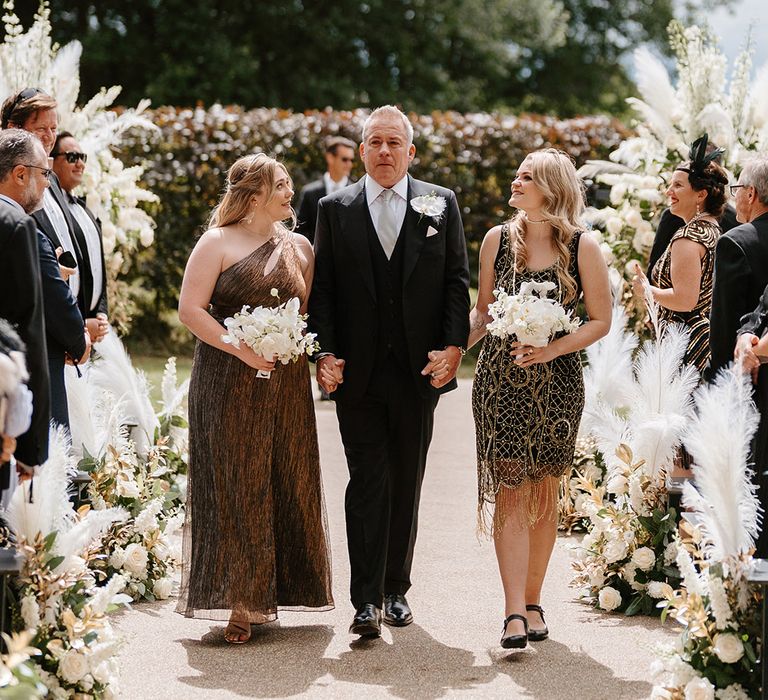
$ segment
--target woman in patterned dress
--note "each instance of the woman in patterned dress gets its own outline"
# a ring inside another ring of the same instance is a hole
[[[179,303],[179,318],[198,337],[189,390],[189,478],[181,594],[176,611],[188,617],[228,621],[224,639],[233,645],[249,641],[252,625],[276,620],[278,610],[327,610],[333,607],[330,562],[314,410],[307,357],[282,366],[241,344],[239,348],[223,342],[223,320],[244,306],[275,306],[297,296],[304,311],[312,281],[313,251],[306,238],[289,230],[282,222],[294,218],[290,204],[294,189],[283,165],[261,153],[240,158],[228,171],[226,191],[211,218],[210,226],[195,246],[186,267]],[[269,379],[260,378],[258,370],[271,370]]]
[[[681,323],[687,326],[690,336],[684,360],[702,372],[710,361],[709,321],[712,299],[715,245],[722,231],[718,221],[726,205],[726,187],[729,181],[724,170],[714,159],[722,153],[721,148],[706,155],[707,136],[705,135],[691,146],[691,159],[677,167],[673,174],[667,193],[670,200],[670,211],[686,223],[673,236],[667,248],[651,271],[651,294],[660,307],[659,318],[666,323]],[[647,280],[638,265],[633,283],[636,294],[642,298]]]
[[[506,648],[520,648],[549,635],[540,605],[541,589],[556,537],[559,478],[571,467],[584,398],[580,351],[609,332],[611,315],[611,300],[607,267],[597,243],[590,235],[582,235],[583,188],[569,155],[552,148],[529,154],[522,163],[512,184],[509,203],[519,211],[510,221],[487,232],[481,247],[478,298],[471,315],[470,346],[484,338],[472,389],[478,459],[478,514],[480,530],[492,534],[504,591],[505,615],[501,644]],[[533,347],[485,334],[494,289],[503,288],[509,293],[517,292],[522,281],[555,282],[558,301],[570,312],[582,296],[589,320],[572,333],[558,336],[544,347]]]

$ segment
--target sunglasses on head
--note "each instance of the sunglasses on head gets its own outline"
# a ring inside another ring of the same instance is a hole
[[[8,113],[9,117],[10,117],[19,105],[23,102],[33,97],[38,94],[43,94],[42,90],[38,88],[26,88],[19,93],[13,103]]]
[[[78,160],[82,160],[84,164],[87,162],[87,154],[80,152],[71,151],[69,152],[58,153],[53,156],[54,158],[63,157],[68,163],[73,164],[77,162]]]

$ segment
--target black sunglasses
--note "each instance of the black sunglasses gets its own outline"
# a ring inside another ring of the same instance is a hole
[[[38,169],[42,171],[44,177],[48,180],[50,180],[50,177],[53,171],[49,168],[45,168],[41,166],[38,166],[30,164],[21,164],[25,167],[30,168],[34,168]]]
[[[86,163],[88,158],[87,154],[79,152],[72,151],[68,152],[58,153],[51,156],[54,158],[60,157],[64,157],[67,162],[71,164],[75,164],[78,160],[82,160],[84,164]]]
[[[26,88],[19,93],[13,103],[8,113],[9,119],[18,106],[23,102],[33,97],[38,94],[42,94],[43,90],[36,88]]]
[[[340,159],[344,162],[352,162],[354,161],[354,157],[343,157]]]

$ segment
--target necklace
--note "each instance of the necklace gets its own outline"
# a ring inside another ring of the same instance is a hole
[[[537,224],[546,223],[549,221],[545,219],[541,220],[530,220],[526,214],[525,219],[528,223]]]

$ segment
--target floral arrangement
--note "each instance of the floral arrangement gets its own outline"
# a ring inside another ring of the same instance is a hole
[[[605,476],[605,466],[592,438],[580,434],[577,438],[573,463],[570,474],[561,481],[558,504],[558,529],[570,535],[574,530],[583,531],[587,529],[589,519],[585,512],[584,501],[589,495],[582,488],[583,484],[588,483],[593,487],[600,486]]]
[[[420,214],[420,217],[427,216],[431,218],[437,223],[439,223],[447,205],[446,198],[439,196],[434,192],[410,199],[410,204],[415,211]]]
[[[544,347],[558,332],[570,333],[580,325],[580,319],[571,317],[570,313],[566,311],[560,303],[547,297],[548,293],[556,288],[555,283],[527,281],[522,283],[517,294],[510,295],[502,288],[492,291],[496,300],[489,305],[488,312],[492,320],[486,327],[491,335],[502,338],[513,337],[522,343],[537,347]]]
[[[221,336],[223,341],[239,348],[241,341],[256,353],[284,364],[296,361],[300,356],[313,354],[319,347],[315,340],[316,334],[305,332],[307,315],[299,313],[300,305],[299,299],[295,297],[275,307],[254,307],[249,312],[249,306],[243,306],[240,312],[224,319],[223,323],[228,332]],[[259,377],[269,378],[270,372],[259,370]],[[270,295],[279,299],[279,291],[273,287]]]
[[[649,309],[656,337],[645,342],[633,357],[638,340],[634,334],[626,330],[627,314],[619,304],[615,306],[610,334],[587,350],[589,365],[585,375],[586,400],[581,432],[592,437],[605,467],[605,478],[598,484],[585,476],[576,476],[578,511],[585,516],[587,533],[574,553],[572,585],[578,588],[582,596],[605,610],[650,614],[677,582],[675,533],[677,513],[667,507],[666,473],[678,449],[692,409],[691,395],[698,381],[697,371],[681,362],[687,346],[687,332],[680,326],[660,326],[657,307],[650,302]]]
[[[74,467],[68,452],[68,443],[63,431],[52,432],[50,457],[33,482],[26,481],[17,488],[3,516],[10,529],[12,540],[23,560],[17,594],[20,605],[18,624],[31,635],[29,644],[39,652],[32,656],[40,679],[53,698],[67,698],[81,693],[96,698],[111,698],[117,695],[117,669],[115,657],[119,643],[105,614],[116,606],[128,602],[131,598],[121,593],[126,581],[121,577],[110,577],[100,588],[88,566],[106,531],[114,524],[125,520],[127,513],[119,508],[73,511],[69,499],[68,486]]]
[[[728,62],[709,30],[698,26],[685,27],[675,20],[669,26],[670,45],[675,55],[675,64],[671,72],[644,46],[634,53],[635,71],[640,97],[627,100],[639,116],[635,135],[628,137],[610,156],[610,163],[591,161],[579,172],[611,187],[610,206],[600,210],[590,210],[591,222],[602,229],[607,252],[620,270],[633,260],[646,261],[653,239],[652,231],[666,201],[664,194],[668,175],[679,163],[687,159],[690,144],[706,131],[717,146],[724,147],[723,165],[736,173],[750,153],[765,150],[768,145],[768,66],[761,67],[752,83],[752,49],[750,40],[735,61],[728,81]]]
[[[127,283],[117,278],[126,272],[138,247],[152,245],[154,221],[141,207],[141,203],[158,202],[158,197],[138,184],[145,168],[140,164],[125,168],[111,150],[119,144],[126,129],[145,134],[155,128],[143,115],[149,103],[143,100],[135,109],[125,109],[120,112],[108,111],[120,93],[120,86],[103,89],[82,107],[76,106],[79,89],[79,62],[83,46],[76,41],[61,48],[52,41],[48,5],[43,1],[30,29],[25,33],[14,11],[14,0],[3,0],[5,39],[0,46],[0,101],[24,87],[34,86],[44,90],[58,100],[59,128],[73,133],[89,157],[81,192],[86,196],[87,205],[101,221],[109,289],[111,322],[121,329],[127,329],[131,308]]]
[[[665,595],[664,614],[679,622],[683,628],[676,644],[658,647],[658,658],[651,670],[658,683],[654,690],[653,698],[722,698],[735,700],[760,697],[756,658],[760,633],[760,594],[747,580],[753,562],[749,553],[759,530],[760,505],[747,463],[752,435],[757,428],[758,416],[751,399],[751,382],[738,368],[720,372],[714,384],[702,386],[696,396],[697,413],[685,437],[685,444],[694,459],[693,469],[696,487],[686,484],[683,498],[694,526],[686,529],[690,534],[679,545],[676,559],[682,578],[681,588]]]

